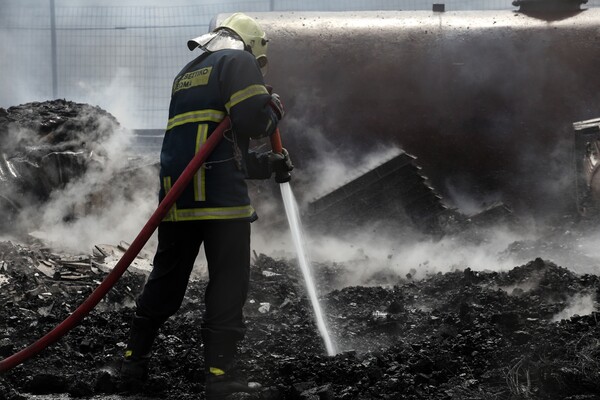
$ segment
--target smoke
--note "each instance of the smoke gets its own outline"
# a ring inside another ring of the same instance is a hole
[[[526,293],[538,287],[539,283],[542,278],[541,273],[536,276],[534,275],[526,281],[522,282],[513,285],[498,287],[510,295],[513,295],[517,293]]]
[[[488,205],[501,202],[502,198],[501,193],[487,193],[483,194],[479,193],[476,194],[472,192],[469,181],[458,176],[449,178],[446,182],[447,201],[448,205],[455,207],[468,215],[475,214],[482,211]]]
[[[153,164],[138,158],[132,159],[129,151],[132,134],[129,130],[117,127],[105,141],[98,145],[101,149],[101,154],[96,154],[90,162],[86,174],[70,183],[62,189],[53,191],[49,200],[45,202],[41,210],[36,206],[24,209],[20,216],[21,225],[35,227],[34,236],[44,239],[54,248],[78,252],[88,252],[94,244],[107,243],[131,242],[142,227],[156,205],[157,181],[157,172]],[[101,116],[98,121],[114,128],[114,120]]]
[[[593,259],[600,260],[600,248],[598,244],[600,240],[600,230],[595,230],[594,232],[590,232],[575,241],[577,241],[577,246],[583,254]]]
[[[553,317],[553,321],[556,322],[564,319],[568,319],[573,316],[578,315],[582,316],[590,314],[596,310],[595,297],[593,294],[577,294],[568,300],[567,306],[560,312]]]
[[[474,241],[464,237],[448,237],[438,240],[407,229],[399,233],[387,231],[379,226],[362,227],[356,232],[340,232],[333,237],[310,232],[310,244],[316,260],[339,260],[353,269],[351,281],[368,280],[382,269],[402,276],[413,268],[419,271],[456,268],[467,265],[473,268],[504,268],[510,259],[500,259],[499,252],[513,241],[531,239],[533,234],[514,231],[507,227],[489,230],[481,241]],[[520,131],[519,121],[526,120],[527,114],[546,115],[545,111],[530,105],[543,104],[544,89],[528,91],[527,102],[520,101],[513,109],[514,90],[526,82],[531,70],[528,65],[541,65],[530,60],[545,60],[544,39],[538,48],[527,48],[528,59],[499,62],[496,55],[488,55],[502,49],[506,41],[484,41],[486,48],[469,48],[470,54],[451,46],[463,46],[463,40],[448,41],[432,50],[432,56],[441,60],[440,52],[472,55],[473,59],[457,59],[455,83],[460,89],[471,88],[470,94],[485,94],[472,88],[488,88],[488,82],[504,82],[505,86],[494,83],[495,89],[484,95],[497,99],[498,107],[492,102],[489,109],[504,111],[503,115],[492,115],[482,122],[494,124],[496,128],[484,133],[496,140],[489,143],[490,147],[515,138],[506,134]],[[118,174],[118,166],[105,165],[106,175],[95,170],[79,182],[74,182],[60,193],[54,195],[51,204],[44,208],[44,230],[51,224],[56,226],[52,236],[64,243],[74,237],[81,237],[82,244],[71,243],[73,247],[85,247],[92,240],[88,232],[112,242],[125,239],[129,232],[120,229],[118,223],[135,226],[139,218],[155,205],[156,179],[149,179],[149,183],[127,195],[104,192],[107,198],[113,195],[115,200],[105,205],[106,216],[94,215],[64,224],[64,217],[99,192],[93,188],[113,183],[108,171]],[[381,144],[368,154],[339,147],[327,140],[328,134],[318,126],[310,125],[309,113],[299,116],[290,112],[285,121],[290,130],[309,137],[314,156],[311,160],[300,160],[291,186],[300,190],[299,199],[304,203],[324,194],[399,152],[398,147]],[[48,90],[41,94],[41,85],[30,84],[34,75],[32,69],[49,63],[47,31],[40,30],[44,36],[42,49],[23,44],[23,31],[15,31],[14,35],[2,34],[0,49],[6,60],[15,59],[24,72],[13,66],[0,78],[0,104],[9,104],[48,97]],[[76,79],[74,99],[100,105],[111,111],[125,126],[133,126],[136,122],[129,103],[136,96],[125,88],[132,88],[131,82],[142,77],[148,77],[147,73],[125,68],[113,68],[112,62],[109,68],[101,69],[113,76],[103,85],[96,80]],[[543,155],[544,163],[539,162],[539,156],[524,132],[520,148],[525,149],[513,170],[528,171],[533,167],[543,165],[546,176],[533,176],[520,187],[544,188],[532,194],[543,200],[545,194],[564,193],[570,178],[564,174],[563,164],[565,147],[562,143],[556,145],[556,151]],[[331,107],[341,98],[353,103],[362,93],[347,94],[355,80],[350,81],[344,81],[338,77],[337,83],[348,83],[348,90],[332,90],[327,86],[307,85],[305,79],[297,80],[304,89],[295,94],[296,109],[312,110],[305,104],[312,103],[314,109],[329,105],[332,115],[337,111]],[[481,210],[483,202],[499,200],[500,195],[496,193],[481,195],[471,186],[472,181],[457,179],[449,183],[449,198],[462,212],[469,214]],[[98,65],[98,54],[100,46],[81,46],[81,42],[71,42],[66,36],[61,36],[60,48],[64,50],[73,47],[79,52],[77,60],[90,60]],[[143,52],[138,44],[145,41],[124,35],[119,43],[124,51]],[[488,104],[474,96],[464,108],[477,116],[489,115],[488,110],[477,104]],[[430,88],[421,80],[416,80],[410,88],[429,92],[442,83],[445,89],[450,82],[438,82],[434,79]],[[430,65],[431,70],[419,70],[423,76],[435,77],[439,63],[432,59],[415,65]],[[34,53],[46,62],[27,62],[20,53]],[[367,97],[382,101],[387,96],[398,97],[398,93],[372,93]],[[318,89],[334,94],[335,102],[319,96]],[[450,176],[452,165],[440,163],[437,167]],[[262,205],[268,218],[271,209],[278,209],[273,204]],[[504,81],[495,79],[510,70],[511,79]],[[255,240],[262,248],[270,248],[269,240]],[[66,0],[61,6],[76,6],[83,3],[76,1]],[[499,169],[502,179],[512,179],[511,174]],[[451,141],[438,135],[440,143],[446,146]],[[112,3],[96,1],[85,5],[108,5]],[[565,70],[564,76],[573,78],[578,75]],[[463,98],[456,98],[451,103],[463,104]],[[356,93],[363,90],[364,86],[354,85]],[[549,124],[545,128],[550,132],[557,128]],[[408,102],[399,109],[412,109]],[[368,132],[358,132],[369,141]],[[443,115],[442,111],[434,107],[433,112]],[[514,56],[524,53],[515,48]],[[270,243],[281,243],[277,237]],[[379,90],[381,85],[374,85],[373,90]],[[430,10],[430,2],[422,5]],[[479,5],[471,4],[471,8],[478,8],[483,2]],[[276,246],[274,250],[291,247]],[[484,123],[475,127],[488,128]],[[346,132],[336,132],[339,138]],[[415,129],[412,135],[422,134]],[[455,159],[466,156],[462,152]],[[517,69],[507,67],[519,64]],[[374,62],[380,62],[379,58],[373,57]],[[118,62],[126,59],[115,57]],[[548,82],[540,78],[536,82]],[[380,104],[372,104],[374,110]],[[433,140],[426,146],[435,145]],[[101,57],[109,54],[100,52]],[[394,113],[400,112],[393,106]],[[498,158],[507,156],[499,153]],[[473,168],[473,175],[479,173]],[[474,64],[476,68],[466,68]],[[471,121],[466,117],[465,124]],[[462,92],[456,90],[455,96]]]
[[[381,144],[371,152],[366,154],[362,153],[356,154],[353,157],[342,152],[328,152],[324,154],[317,154],[311,163],[308,164],[302,173],[310,177],[309,181],[313,183],[307,186],[302,193],[302,198],[309,201],[321,197],[343,185],[348,183],[376,167],[404,152],[394,145],[390,146]],[[323,135],[318,132],[310,132],[319,141],[325,140]],[[348,163],[348,159],[352,159],[352,163]]]
[[[337,265],[341,272],[336,278],[338,287],[365,285],[396,285],[399,279],[406,279],[408,273],[412,279],[421,279],[431,274],[442,273],[469,268],[476,270],[508,270],[525,261],[517,258],[503,254],[510,243],[530,237],[530,233],[517,231],[505,226],[498,226],[479,232],[478,241],[467,236],[451,235],[438,239],[434,237],[398,227],[391,228],[378,225],[332,235],[322,235],[312,232],[306,236],[308,241],[307,246],[312,261],[318,270],[318,264]],[[286,234],[280,234],[277,242],[270,241],[257,243],[256,247],[265,250],[270,255],[294,258],[293,248]]]
[[[409,274],[413,279],[420,279],[429,274],[467,268],[478,270],[505,270],[530,260],[511,255],[506,251],[509,245],[517,241],[533,240],[536,236],[533,229],[498,224],[484,228],[469,229],[455,234],[438,237],[422,233],[414,227],[393,220],[380,221],[353,229],[325,234],[305,226],[306,247],[315,268],[320,264],[335,265],[341,269],[335,284],[339,286],[372,285],[392,285]],[[299,207],[306,210],[306,202],[325,195],[403,152],[395,146],[378,146],[371,152],[364,154],[353,154],[351,150],[340,152],[328,151],[332,146],[319,128],[312,126],[306,121],[298,119],[292,122],[302,126],[316,140],[312,142],[316,149],[324,149],[309,162],[305,162],[306,168],[294,170],[291,185],[296,194],[300,191],[305,202]],[[253,243],[255,251],[283,258],[297,258],[286,223],[275,214],[280,211],[273,199],[262,199],[258,205],[267,221],[260,220],[255,225]],[[482,208],[474,204],[467,211]]]
[[[96,82],[91,83],[82,79],[76,82],[78,90],[74,96],[74,100],[85,102],[85,103],[97,105],[110,111],[123,126],[130,127],[140,126],[137,119],[132,113],[132,103],[135,103],[136,94],[130,85],[134,77],[131,71],[127,68],[116,68],[113,77],[106,86],[100,85]]]
[[[55,193],[50,201],[44,207],[44,211],[40,220],[41,230],[34,232],[33,235],[44,240],[55,249],[76,252],[88,252],[95,244],[110,243],[131,242],[144,225],[154,209],[156,204],[148,200],[156,198],[156,189],[152,186],[136,188],[134,194],[127,194],[121,191],[124,188],[109,189],[110,192],[98,193],[103,190],[100,186],[110,184],[105,173],[91,173],[82,179],[68,186],[65,190]],[[95,204],[94,207],[102,207],[102,210],[86,210],[90,201],[95,201],[95,196],[101,196],[101,204]],[[73,221],[65,220],[74,210],[76,214]],[[77,210],[82,210],[81,214]]]
[[[414,279],[420,279],[430,274],[463,269],[504,271],[540,257],[572,269],[585,265],[596,270],[600,256],[596,248],[597,238],[586,233],[570,234],[568,228],[565,232],[555,226],[525,215],[519,215],[519,224],[491,223],[482,227],[473,225],[461,231],[440,237],[424,234],[413,227],[393,221],[382,221],[353,229],[324,234],[308,226],[306,230],[307,248],[315,269],[319,270],[319,264],[334,265],[341,271],[335,284],[339,286],[372,285],[392,285],[409,275]],[[365,154],[356,149],[336,149],[320,127],[312,125],[309,119],[297,118],[287,122],[302,129],[309,136],[316,155],[294,171],[291,186],[305,200],[300,209],[306,209],[306,203],[326,194],[400,153],[396,146],[377,146],[375,150]],[[283,258],[296,258],[285,220],[275,215],[279,210],[272,199],[258,203],[268,205],[264,209],[267,221],[272,219],[278,222],[257,223],[253,240],[255,251]],[[474,197],[466,182],[457,181],[451,192],[452,197],[442,201],[454,203],[458,212],[468,216],[480,211],[498,198],[493,195]],[[536,285],[535,281],[518,288],[525,291]],[[557,186],[561,186],[565,183],[560,178]],[[512,292],[515,287],[502,289]]]

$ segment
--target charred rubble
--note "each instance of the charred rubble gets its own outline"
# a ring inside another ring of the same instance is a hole
[[[49,198],[51,192],[55,189],[64,187],[69,181],[83,175],[100,143],[107,138],[118,125],[117,121],[108,113],[98,108],[61,100],[49,101],[51,102],[25,104],[0,110],[0,147],[2,151],[0,162],[0,198],[2,202],[2,221],[11,221],[27,201],[40,204]]]
[[[53,193],[61,190],[90,172],[103,170],[110,161],[105,146],[111,135],[125,133],[113,115],[98,107],[60,99],[51,101],[29,103],[0,110],[0,227],[6,233],[23,227],[23,220],[36,220],[36,208],[48,201]],[[303,219],[310,228],[326,232],[332,232],[354,228],[376,221],[385,221],[395,226],[413,228],[428,234],[442,235],[451,234],[480,226],[498,223],[513,223],[516,218],[508,205],[501,203],[490,205],[476,215],[468,216],[448,206],[422,173],[415,156],[401,151],[367,171],[363,171],[337,187],[308,203],[303,213]],[[125,198],[131,197],[131,181],[136,180],[149,181],[147,175],[157,169],[157,157],[150,158],[145,148],[131,139],[131,147],[123,152],[127,159],[114,174],[118,179],[107,178],[94,182],[95,188],[86,194],[83,204],[76,204],[63,218],[67,221],[100,209],[112,200],[105,194],[120,184]],[[270,184],[249,182],[253,197],[260,200],[274,188],[268,189],[262,186]],[[19,219],[24,210],[28,215]],[[343,218],[344,215],[353,215],[353,218]],[[148,138],[142,133],[138,138]]]
[[[314,268],[329,326],[340,353],[328,358],[314,323],[301,276],[293,260],[274,259],[262,254],[255,255],[251,268],[251,290],[245,310],[249,334],[241,347],[241,362],[252,378],[266,385],[261,394],[236,397],[247,399],[565,399],[598,399],[600,391],[600,330],[597,312],[590,312],[600,290],[600,278],[595,275],[579,275],[540,258],[505,272],[464,270],[432,274],[418,281],[409,274],[385,285],[340,287],[338,281],[345,267],[340,264],[319,264]],[[178,314],[166,323],[156,343],[150,381],[146,387],[123,388],[114,373],[125,342],[134,299],[143,284],[146,275],[132,268],[80,325],[42,353],[0,377],[0,399],[24,399],[33,394],[68,395],[76,398],[122,394],[139,398],[188,399],[203,398],[202,346],[199,331],[206,281],[198,278],[190,284],[184,304]],[[39,338],[68,316],[106,274],[106,258],[120,249],[97,249],[87,256],[57,255],[38,241],[27,243],[0,242],[0,272],[2,279],[0,294],[0,356],[5,358]],[[578,316],[570,307],[587,303]]]
[[[23,226],[18,219],[23,210],[32,211],[49,200],[53,192],[63,189],[70,183],[75,181],[91,170],[102,170],[107,162],[108,156],[105,145],[112,135],[123,133],[122,128],[114,116],[99,107],[60,99],[51,101],[27,103],[6,109],[0,108],[0,227],[3,232],[9,232]],[[121,179],[134,178],[150,163],[132,155],[129,165],[122,162]],[[88,195],[87,202],[80,207],[102,206],[102,194],[104,187],[110,185],[114,186],[114,182],[97,182],[97,189]],[[73,210],[64,219],[73,218],[77,211]],[[29,220],[35,219],[35,215],[30,215]]]
[[[481,211],[473,215],[467,215],[445,203],[442,197],[430,184],[427,177],[422,174],[416,157],[403,151],[390,158],[383,160],[373,168],[349,179],[338,187],[309,202],[303,218],[309,227],[324,232],[338,232],[380,222],[439,236],[502,224],[513,225],[519,221],[510,206],[501,202],[485,205]]]
[[[381,273],[370,278],[368,286],[347,286],[344,278],[348,265],[326,262],[314,265],[316,280],[328,323],[339,354],[328,357],[314,323],[301,274],[294,259],[278,259],[255,253],[251,268],[251,289],[245,308],[248,334],[240,349],[240,361],[251,377],[265,385],[261,394],[232,397],[248,399],[535,399],[600,400],[600,332],[597,309],[600,278],[594,274],[578,274],[540,257],[552,243],[564,243],[565,223],[542,239],[512,243],[506,250],[506,256],[517,254],[530,261],[504,272],[454,267],[445,273],[432,272],[416,280],[416,268],[404,276],[382,264]],[[136,296],[140,291],[148,273],[136,268],[136,263],[149,264],[141,255],[99,305],[72,331],[37,356],[0,376],[0,399],[24,399],[43,394],[47,399],[68,397],[192,399],[202,398],[204,380],[200,326],[206,281],[201,275],[190,283],[182,309],[164,325],[156,343],[149,383],[142,387],[125,387],[115,374],[126,342]],[[53,193],[102,163],[91,155],[103,152],[100,143],[116,128],[116,120],[97,108],[59,100],[0,110],[0,200],[5,234],[27,199],[42,204]],[[19,240],[0,242],[0,358],[8,357],[43,336],[72,313],[103,279],[128,244],[95,247],[89,254],[65,254],[53,249],[40,240],[21,234]],[[312,211],[324,220],[350,197],[371,204],[371,196],[390,188],[381,209],[366,208],[361,222],[388,216],[391,209],[397,220],[447,234],[458,233],[476,243],[480,228],[512,220],[512,210],[503,204],[493,204],[477,215],[468,217],[446,207],[420,171],[413,156],[403,153],[313,202]],[[577,257],[578,236],[556,251],[572,258]],[[578,261],[597,271],[595,260],[581,256]],[[89,202],[101,208],[102,202],[96,199]]]
[[[332,190],[328,193],[309,203],[307,215],[308,223],[315,228],[336,231],[363,225],[372,221],[391,219],[397,224],[411,224],[428,231],[435,230],[438,217],[448,208],[441,201],[441,197],[427,183],[415,161],[416,157],[404,152],[399,154],[388,160],[384,160],[379,165]],[[344,218],[351,214],[354,218]]]

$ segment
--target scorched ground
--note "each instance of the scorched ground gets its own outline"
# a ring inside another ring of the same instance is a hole
[[[293,257],[277,258],[271,254],[254,254],[251,270],[251,290],[244,310],[249,333],[241,348],[241,361],[252,378],[266,387],[259,395],[236,397],[251,399],[554,399],[585,400],[600,399],[600,332],[596,310],[600,285],[597,259],[580,250],[582,240],[592,241],[597,233],[597,221],[581,221],[570,215],[536,240],[517,240],[503,251],[525,261],[521,265],[498,272],[487,270],[498,266],[469,264],[472,268],[444,266],[427,274],[418,264],[408,274],[368,258],[354,260],[351,267],[340,262],[324,261],[313,265],[320,298],[339,354],[328,358],[316,328],[300,272]],[[0,240],[0,357],[5,358],[34,342],[70,315],[108,273],[111,264],[128,245],[96,246],[87,254],[69,254],[29,235],[32,227],[17,225],[27,205],[36,212],[44,209],[49,197],[91,172],[104,172],[112,160],[94,145],[105,142],[105,135],[119,129],[116,121],[100,109],[61,100],[43,103],[33,103],[0,111],[1,167],[0,197],[2,234],[10,233],[18,239]],[[0,376],[0,399],[117,398],[202,399],[204,380],[200,326],[206,282],[201,275],[190,284],[182,309],[163,327],[155,345],[150,381],[145,387],[123,387],[114,373],[125,347],[136,295],[140,292],[147,272],[132,267],[82,323],[36,357]],[[121,196],[108,196],[107,182],[95,180],[84,204],[74,204],[59,215],[61,223],[69,223],[119,201],[135,202],[128,184],[118,189]],[[151,166],[139,162],[132,168],[126,163],[115,170],[119,176],[152,177],[142,185],[152,188],[155,177]],[[379,270],[357,287],[345,284],[349,269]],[[477,224],[469,224],[456,233],[474,244],[484,241]],[[551,255],[559,265],[538,257]],[[149,258],[135,260],[148,265]],[[392,236],[398,244],[405,238]]]
[[[311,315],[303,284],[294,260],[277,259],[256,254],[252,263],[251,291],[244,311],[249,331],[241,349],[242,361],[252,377],[267,387],[261,395],[238,397],[255,399],[600,399],[600,332],[597,313],[553,321],[578,296],[597,297],[600,283],[597,275],[579,275],[540,258],[506,272],[459,270],[415,280],[410,276],[398,277],[394,285],[347,287],[336,289],[343,264],[316,264],[317,281],[333,335],[341,352],[333,357],[327,357]],[[202,351],[199,329],[203,306],[202,295],[206,282],[200,278],[191,284],[180,312],[167,322],[156,343],[150,382],[143,388],[124,388],[109,372],[123,352],[134,298],[144,281],[144,273],[129,270],[105,300],[76,329],[35,358],[0,377],[0,399],[23,399],[45,394],[81,397],[122,395],[172,399],[202,399],[203,380]],[[42,336],[70,314],[106,273],[103,267],[106,254],[98,251],[74,261],[74,255],[56,254],[35,239],[28,243],[0,242],[0,262],[3,279],[0,294],[0,356],[6,357]],[[43,274],[37,265],[55,265],[55,274]]]

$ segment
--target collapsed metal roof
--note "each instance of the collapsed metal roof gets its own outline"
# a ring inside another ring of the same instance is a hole
[[[307,216],[310,226],[331,229],[337,229],[345,227],[356,226],[380,220],[392,221],[396,223],[413,225],[426,230],[432,229],[436,223],[436,217],[448,208],[441,202],[441,198],[426,181],[426,177],[422,176],[419,168],[415,163],[416,157],[402,151],[400,154],[382,163],[369,171],[313,201],[308,206]]]

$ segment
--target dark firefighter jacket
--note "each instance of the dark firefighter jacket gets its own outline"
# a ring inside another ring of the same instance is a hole
[[[257,62],[251,53],[239,50],[221,50],[213,53],[204,53],[187,65],[176,77],[173,84],[168,123],[162,147],[160,176],[161,180],[160,200],[162,200],[173,184],[220,121],[229,115],[232,122],[232,131],[228,131],[169,212],[163,221],[217,220],[231,219],[256,220],[256,214],[250,203],[245,178],[266,179],[271,175],[266,154],[260,155],[249,150],[250,138],[264,137],[274,132],[278,119],[269,105],[270,96],[266,88]]]

